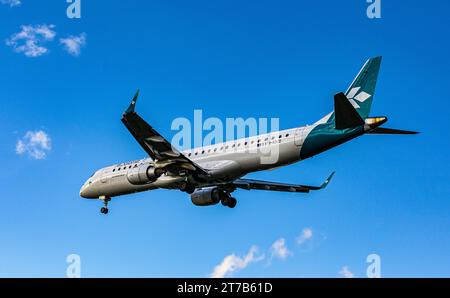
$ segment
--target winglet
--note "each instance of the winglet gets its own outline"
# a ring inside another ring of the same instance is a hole
[[[320,189],[324,189],[326,186],[327,188],[327,186],[333,177],[335,173],[334,170],[330,175],[324,182],[321,186]]]
[[[136,102],[139,96],[140,90],[138,89],[131,102],[129,106],[125,112],[124,114],[129,114],[134,112],[135,108]]]

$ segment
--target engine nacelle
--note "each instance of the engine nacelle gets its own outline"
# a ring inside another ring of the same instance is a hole
[[[221,190],[216,187],[209,187],[201,189],[200,189],[191,194],[191,200],[194,205],[199,206],[207,206],[214,205],[220,202],[223,196],[225,195],[222,190]]]
[[[141,185],[153,182],[157,180],[161,175],[162,173],[161,169],[157,169],[154,167],[147,164],[144,164],[137,167],[130,169],[127,174],[127,178],[130,183],[136,185]]]

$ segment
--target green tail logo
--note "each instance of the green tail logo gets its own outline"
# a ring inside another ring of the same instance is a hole
[[[378,57],[372,58],[366,62],[354,80],[345,94],[348,99],[353,106],[358,112],[363,119],[367,118],[369,115],[377,81],[379,71],[381,63],[382,57]]]

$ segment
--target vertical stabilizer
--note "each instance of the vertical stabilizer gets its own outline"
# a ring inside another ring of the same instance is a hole
[[[377,80],[382,58],[381,56],[369,59],[368,59],[348,89],[345,94],[347,98],[363,119],[369,117],[369,115],[375,91]]]

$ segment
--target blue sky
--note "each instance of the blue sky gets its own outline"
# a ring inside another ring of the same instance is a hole
[[[2,188],[0,214],[0,276],[29,277],[65,277],[66,256],[73,253],[80,255],[82,277],[206,277],[230,254],[242,259],[242,268],[231,273],[231,277],[338,277],[345,266],[355,277],[365,277],[366,257],[373,252],[381,256],[382,277],[450,277],[450,193],[448,185],[449,144],[448,121],[449,102],[446,87],[450,78],[448,2],[442,1],[382,1],[382,19],[372,20],[366,17],[367,1],[105,1],[82,1],[82,19],[67,19],[65,1],[40,1],[22,0],[19,6],[0,4],[0,56],[1,116],[0,176]],[[192,119],[194,109],[202,109],[204,117],[278,117],[283,129],[314,122],[333,109],[333,94],[345,90],[365,60],[374,55],[383,55],[383,61],[371,115],[387,115],[390,120],[387,126],[422,131],[418,136],[365,136],[308,160],[282,169],[254,174],[251,178],[298,183],[320,183],[332,170],[337,172],[327,190],[306,194],[237,191],[238,207],[232,210],[218,206],[199,208],[192,205],[187,195],[177,191],[160,190],[121,197],[111,202],[109,216],[99,214],[100,202],[81,199],[78,194],[80,186],[94,170],[113,163],[145,157],[145,153],[122,125],[119,118],[136,89],[141,88],[139,113],[161,133],[170,139],[176,132],[169,129],[174,118],[181,117]],[[30,58],[13,43],[25,24],[51,34],[40,44],[46,52]],[[283,237],[285,254],[272,256],[271,246]],[[45,147],[43,157],[25,146],[31,139]],[[243,260],[253,247],[259,248],[251,259]],[[25,147],[16,150],[21,139]],[[69,38],[72,51],[65,47]],[[309,235],[297,241],[304,231]],[[42,130],[46,135],[30,134]]]

